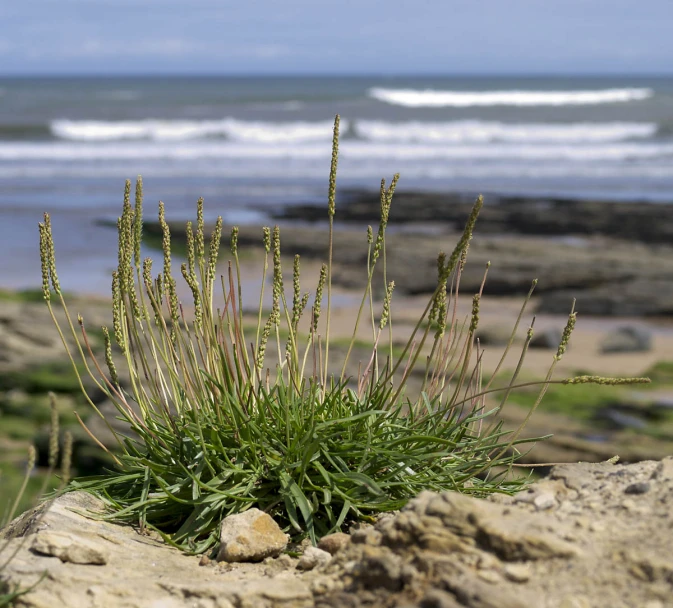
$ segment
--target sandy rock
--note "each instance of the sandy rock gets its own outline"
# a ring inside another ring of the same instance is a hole
[[[332,560],[332,555],[326,551],[316,547],[308,547],[304,552],[297,565],[297,569],[309,571],[327,564]]]
[[[557,504],[555,497],[552,493],[546,492],[540,494],[534,499],[533,503],[538,510],[545,510],[550,509],[556,506]]]
[[[70,534],[53,531],[45,531],[37,534],[32,544],[32,551],[43,555],[57,557],[63,562],[78,564],[104,565],[108,562],[107,552],[95,543],[87,539],[74,534]]]
[[[668,482],[673,483],[673,458],[666,458],[657,464],[655,469],[651,475],[651,479],[656,480],[660,482]]]
[[[363,545],[360,562],[356,564],[354,572],[362,586],[368,589],[377,589],[382,588],[389,591],[400,591],[414,574],[412,567],[405,568],[404,559],[385,547],[376,547],[368,545]]]
[[[670,549],[673,543],[673,456],[659,462],[647,461],[632,465],[579,463],[554,467],[549,475],[516,497],[496,496],[486,500],[453,493],[423,492],[397,514],[357,530],[358,542],[347,542],[327,563],[312,570],[299,570],[295,559],[287,556],[255,563],[213,563],[201,568],[199,558],[182,555],[153,536],[142,536],[132,528],[86,517],[76,511],[101,511],[103,503],[84,493],[71,493],[56,500],[49,511],[40,508],[17,518],[0,535],[18,537],[10,541],[9,550],[26,540],[3,574],[9,583],[30,586],[46,573],[48,579],[18,601],[17,608],[91,608],[185,608],[365,608],[384,605],[390,608],[640,608],[667,608],[673,595],[673,562]],[[106,564],[96,565],[60,561],[30,549],[40,536],[53,555],[63,550],[63,537],[105,552]],[[551,495],[559,506],[538,511],[536,498]],[[625,490],[647,484],[648,492],[632,494]]]
[[[278,525],[268,514],[253,508],[239,514],[232,515],[224,519],[222,523],[220,539],[221,543],[217,557],[217,561],[236,562],[250,562],[260,561],[268,557],[276,557],[285,549],[289,541],[289,536],[283,533]]]
[[[383,543],[392,545],[417,543],[423,548],[433,538],[443,537],[452,540],[450,536],[455,536],[454,550],[460,549],[460,539],[468,542],[463,544],[465,553],[467,547],[486,546],[501,559],[508,561],[527,559],[545,559],[555,557],[573,557],[580,553],[579,549],[562,539],[564,526],[556,522],[552,527],[547,515],[527,512],[525,517],[504,517],[508,507],[489,503],[455,493],[435,494],[423,491],[418,497],[409,502],[398,518],[394,519],[385,529]],[[552,534],[548,529],[555,529]]]
[[[318,548],[329,553],[331,555],[335,554],[346,546],[350,541],[350,535],[343,533],[332,533],[321,538],[318,544]]]
[[[503,572],[507,579],[514,582],[523,583],[529,580],[531,576],[531,569],[528,564],[520,564],[513,563],[507,564],[503,567]]]
[[[232,564],[233,571],[224,571],[217,567],[200,567],[198,557],[187,556],[168,546],[155,536],[140,535],[133,527],[118,525],[84,516],[80,512],[101,513],[104,507],[101,501],[84,492],[73,492],[56,499],[48,511],[40,507],[21,516],[0,532],[0,538],[10,538],[9,551],[22,544],[15,558],[3,573],[8,583],[29,586],[37,582],[46,574],[45,580],[17,602],[17,608],[51,608],[63,606],[70,608],[233,608],[311,608],[314,604],[309,585],[298,578],[300,574],[292,567],[282,576],[268,577],[266,564]],[[106,563],[94,566],[86,562],[97,554],[91,552],[85,560],[76,559],[83,546],[105,555]],[[34,543],[61,557],[57,559],[31,549]],[[70,558],[64,563],[62,555]]]

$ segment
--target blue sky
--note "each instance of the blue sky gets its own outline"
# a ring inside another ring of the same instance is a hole
[[[0,0],[0,74],[107,74],[164,73],[283,74],[506,73],[605,73],[656,74],[673,72],[673,36],[669,35],[673,19],[673,0],[414,0],[338,0],[330,3],[322,0],[29,0]]]

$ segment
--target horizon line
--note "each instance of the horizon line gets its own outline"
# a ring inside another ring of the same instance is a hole
[[[546,78],[550,79],[571,78],[673,78],[673,72],[580,72],[555,72],[551,73],[538,71],[524,72],[419,72],[412,73],[406,72],[393,73],[379,72],[356,73],[348,72],[319,73],[315,72],[291,72],[279,73],[261,72],[257,73],[235,72],[164,72],[160,71],[136,72],[114,72],[105,73],[77,72],[43,73],[45,72],[0,73],[0,79],[57,78],[81,78],[85,79],[108,78],[269,78],[373,78],[501,78]]]

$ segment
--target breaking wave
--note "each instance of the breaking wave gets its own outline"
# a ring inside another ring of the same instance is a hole
[[[344,120],[341,127],[344,136],[375,142],[403,142],[460,144],[496,142],[524,143],[529,142],[586,143],[648,138],[657,134],[658,126],[654,123],[606,122],[568,123],[505,123],[494,121],[467,120],[440,122],[425,122],[415,121],[395,123],[382,121],[360,120],[353,122],[349,132],[349,123]],[[271,122],[245,121],[226,118],[221,120],[189,121],[180,120],[92,121],[55,120],[50,124],[49,132],[58,139],[85,142],[112,142],[122,140],[143,140],[166,141],[224,139],[234,142],[257,144],[297,144],[330,141],[332,136],[332,121],[302,122]],[[12,135],[16,135],[16,127],[12,127]]]
[[[200,121],[151,119],[132,121],[54,120],[50,125],[51,132],[56,138],[78,141],[103,141],[126,140],[184,140],[222,137],[236,141],[256,143],[281,143],[311,141],[331,141],[332,135],[333,121],[311,122],[294,122],[282,123],[255,121],[243,121],[230,118],[219,120],[204,120]]]
[[[389,104],[413,108],[424,107],[460,107],[483,106],[545,106],[588,105],[626,102],[646,99],[654,95],[650,88],[618,88],[595,90],[543,91],[510,90],[494,91],[449,91],[402,89],[370,88],[367,93],[370,97]]]
[[[498,142],[554,142],[563,143],[606,142],[653,137],[657,132],[657,125],[653,123],[608,122],[602,123],[524,123],[518,124],[472,120],[443,122],[417,122],[394,123],[378,121],[357,121],[353,128],[359,137],[374,141],[409,142],[431,142],[452,144]]]

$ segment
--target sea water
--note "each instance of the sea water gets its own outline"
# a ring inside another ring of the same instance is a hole
[[[44,210],[52,213],[62,283],[74,290],[107,292],[111,267],[115,264],[115,231],[100,225],[99,219],[114,220],[119,212],[124,180],[143,175],[148,213],[153,213],[158,200],[164,200],[169,218],[186,219],[192,217],[195,199],[203,195],[210,219],[221,213],[227,223],[262,223],[268,211],[292,203],[325,202],[333,117],[338,112],[342,116],[339,173],[339,187],[378,189],[380,179],[401,172],[400,188],[619,200],[673,201],[673,78],[556,78],[250,77],[136,77],[132,78],[17,78],[0,80],[0,287],[32,287],[40,284],[36,225]]]

